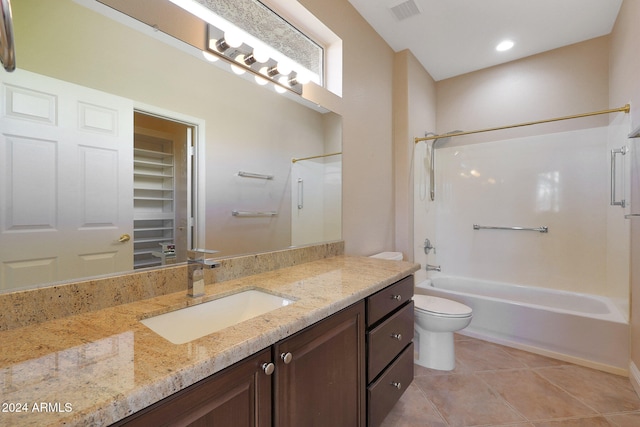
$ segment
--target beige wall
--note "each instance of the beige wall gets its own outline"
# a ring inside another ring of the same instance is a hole
[[[394,187],[392,139],[392,88],[394,52],[346,0],[300,0],[302,4],[343,40],[343,87],[341,112],[343,116],[343,238],[345,242],[345,253],[353,255],[369,255],[379,251],[394,250]]]
[[[637,24],[640,19],[640,2],[633,0],[624,0],[618,18],[611,36],[610,71],[610,88],[609,101],[611,106],[630,102],[632,107],[631,112],[632,129],[636,129],[640,124],[640,58],[638,54],[640,47],[640,29]],[[631,359],[636,367],[640,366],[640,224],[640,219],[631,219]],[[637,160],[632,162],[631,212],[640,213],[640,184],[638,180],[640,169]],[[636,153],[640,147],[640,142],[636,138],[633,142]]]
[[[442,133],[454,130],[474,130],[520,123],[600,110],[608,108],[608,63],[609,39],[605,36],[475,72],[437,82],[437,132]],[[457,138],[450,142],[463,144],[497,138],[504,139],[521,136],[590,127],[607,123],[606,115],[595,118],[574,120],[546,125],[508,130]]]
[[[395,230],[395,250],[402,252],[406,260],[415,260],[415,251],[421,246],[425,233],[423,228],[426,224],[421,222],[414,230],[414,203],[420,204],[414,200],[414,158],[416,154],[414,138],[424,136],[425,132],[431,132],[435,131],[436,111],[436,83],[420,64],[410,51],[405,50],[396,54],[394,65],[394,134],[395,204],[396,223]],[[414,242],[414,236],[420,237]]]

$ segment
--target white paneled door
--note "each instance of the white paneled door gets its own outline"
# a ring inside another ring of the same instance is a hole
[[[133,246],[125,235],[133,236],[133,104],[131,100],[17,69],[14,73],[0,73],[2,104],[0,123],[0,290],[129,270],[133,267]]]

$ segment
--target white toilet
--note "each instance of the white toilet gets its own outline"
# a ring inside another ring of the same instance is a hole
[[[415,331],[417,335],[418,347],[418,357],[415,362],[420,365],[429,368],[439,370],[453,370],[455,367],[454,332],[463,329],[470,324],[472,317],[472,309],[462,303],[438,297],[425,295],[414,295]]]
[[[416,294],[413,298],[414,302],[415,330],[417,337],[415,337],[418,342],[418,358],[414,361],[420,365],[428,368],[447,371],[455,368],[454,332],[463,329],[470,324],[472,317],[472,309],[462,303],[438,297]],[[403,260],[402,252],[383,252],[370,257],[394,260]]]

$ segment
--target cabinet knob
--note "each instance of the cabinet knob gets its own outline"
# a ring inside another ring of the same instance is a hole
[[[398,389],[398,390],[401,389],[401,383],[399,382],[391,382],[390,385]]]
[[[282,353],[280,356],[283,361],[285,364],[289,364],[292,361],[293,357],[291,353],[289,352],[285,353]]]
[[[398,333],[395,333],[391,334],[391,337],[399,341],[401,341],[402,337],[402,335]]]
[[[392,294],[391,299],[398,301],[399,301],[403,298],[402,297],[401,295],[393,295]]]
[[[275,365],[272,363],[263,363],[262,365],[262,369],[266,375],[270,375],[274,372],[275,368]]]

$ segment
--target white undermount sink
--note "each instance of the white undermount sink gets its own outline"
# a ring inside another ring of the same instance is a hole
[[[266,313],[281,307],[291,304],[292,300],[258,290],[248,290],[214,300],[141,320],[142,323],[161,336],[174,344],[183,344],[241,322]]]

